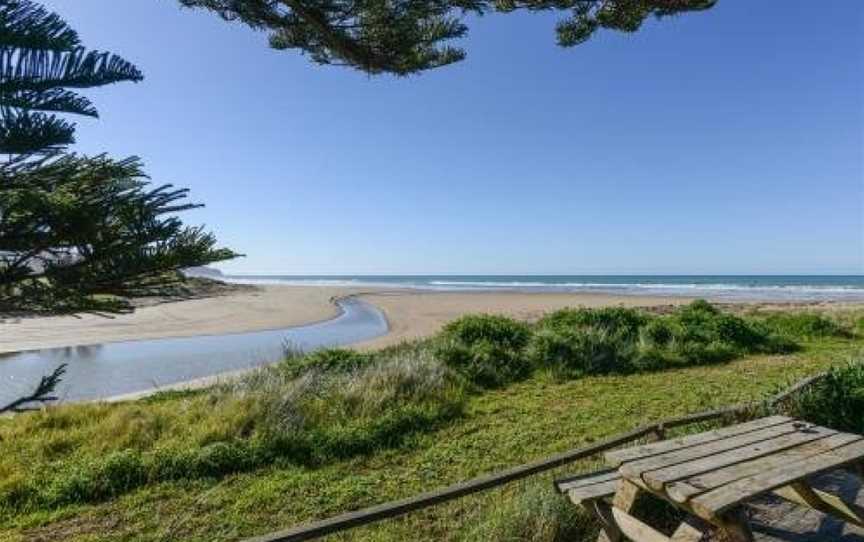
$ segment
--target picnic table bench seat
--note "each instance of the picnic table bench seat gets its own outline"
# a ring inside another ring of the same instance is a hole
[[[693,435],[616,450],[604,455],[609,468],[600,471],[555,480],[555,487],[573,502],[592,511],[604,526],[601,540],[621,540],[624,535],[633,540],[660,541],[701,540],[707,525],[712,524],[733,540],[748,541],[753,539],[747,521],[740,514],[741,506],[756,497],[769,493],[829,514],[851,523],[864,527],[864,509],[809,485],[808,477],[839,468],[850,468],[860,476],[864,462],[864,437],[810,424],[782,416],[773,416]],[[653,494],[687,513],[689,518],[671,538],[661,534],[630,514],[636,499],[640,494]]]

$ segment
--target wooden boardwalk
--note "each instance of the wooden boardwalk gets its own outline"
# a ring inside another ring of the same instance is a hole
[[[849,524],[808,508],[796,505],[782,499],[768,496],[750,505],[752,525],[755,541],[763,542],[864,542],[864,528]],[[812,479],[813,486],[864,506],[864,489],[857,477],[845,471],[837,471]]]

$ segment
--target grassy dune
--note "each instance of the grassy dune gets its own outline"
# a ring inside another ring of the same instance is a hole
[[[770,335],[783,335],[796,351],[788,354],[751,354],[735,351],[734,359],[710,364],[687,364],[670,347],[668,367],[643,370],[628,365],[646,345],[636,335],[623,341],[609,359],[629,362],[589,372],[583,360],[559,356],[553,367],[538,367],[531,345],[540,328],[518,329],[513,351],[485,355],[510,340],[477,346],[476,336],[454,326],[435,340],[368,355],[344,353],[291,359],[280,368],[261,372],[241,382],[192,393],[167,394],[136,403],[67,406],[0,421],[0,540],[233,540],[424,491],[555,453],[661,418],[760,397],[789,382],[841,362],[860,351],[856,315],[845,315],[843,322],[825,331],[823,320],[797,319],[771,322]],[[365,540],[578,540],[589,525],[550,490],[552,473],[335,538]],[[529,363],[505,382],[475,381],[475,375],[489,372],[463,368],[503,357]],[[591,467],[584,463],[563,470],[569,471]]]

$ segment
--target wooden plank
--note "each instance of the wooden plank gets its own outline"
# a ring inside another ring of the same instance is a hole
[[[629,478],[640,478],[644,472],[654,470],[708,456],[729,450],[743,447],[758,442],[763,442],[784,435],[793,434],[801,431],[799,424],[795,422],[790,422],[725,438],[681,449],[672,450],[664,453],[625,463],[619,469],[622,475]]]
[[[581,505],[588,501],[614,495],[617,489],[618,480],[609,480],[601,483],[578,487],[565,492],[573,503]]]
[[[667,484],[665,488],[665,493],[671,500],[681,503],[685,502],[694,496],[739,479],[754,475],[797,461],[821,454],[836,448],[864,439],[860,436],[846,433],[840,433],[818,440],[768,456],[738,464],[734,469],[730,468],[704,473]]]
[[[692,520],[692,516],[688,516],[674,532],[670,540],[672,542],[701,542],[705,536],[706,533],[697,525]]]
[[[615,494],[613,500],[614,507],[629,513],[633,508],[642,490],[638,486],[623,478],[618,480]]]
[[[806,482],[797,482],[790,485],[777,489],[773,493],[783,498],[836,517],[844,521],[860,526],[864,526],[864,508],[852,503],[848,503],[838,497],[809,486]]]
[[[599,471],[561,478],[554,480],[554,485],[560,493],[564,493],[581,486],[591,485],[618,479],[620,475],[616,469],[612,468]]]
[[[670,538],[634,517],[620,509],[613,507],[612,514],[619,529],[628,539],[640,542],[670,542]]]
[[[613,467],[618,467],[623,463],[667,452],[672,450],[689,447],[772,426],[793,421],[792,419],[784,416],[772,416],[715,430],[654,443],[607,452],[604,456],[606,463]]]
[[[834,430],[823,428],[815,428],[810,431],[801,431],[780,436],[693,460],[642,473],[641,478],[651,488],[660,491],[670,482],[687,478],[696,475],[717,470],[732,465],[741,463],[781,451],[825,438],[838,433]]]
[[[725,511],[748,499],[803,479],[808,476],[835,469],[864,458],[864,441],[859,441],[800,461],[787,464],[766,472],[740,479],[692,498],[689,502],[690,507],[698,514],[706,519],[713,520]]]

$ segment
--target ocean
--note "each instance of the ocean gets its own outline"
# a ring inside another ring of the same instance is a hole
[[[682,296],[724,300],[805,301],[864,301],[864,275],[342,275],[251,275],[226,275],[225,279],[238,282],[315,286],[333,286],[417,289],[439,291],[514,291],[537,292],[584,292],[633,295]]]

